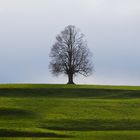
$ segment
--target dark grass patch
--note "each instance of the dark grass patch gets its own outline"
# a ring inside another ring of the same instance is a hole
[[[68,135],[58,134],[50,132],[34,132],[22,131],[14,130],[0,129],[0,137],[43,137],[58,138],[69,138],[73,136]]]
[[[31,112],[26,110],[15,108],[0,108],[0,116],[5,116],[10,115],[14,116],[12,115],[21,116],[29,116],[35,114]]]
[[[28,118],[29,119],[30,118],[34,118],[36,115],[37,114],[31,111],[26,110],[17,108],[0,108],[0,119],[5,119],[3,120],[8,119],[9,120],[14,119],[18,119],[25,118],[23,119]]]
[[[14,88],[15,89],[11,88],[0,88],[0,97],[46,97],[63,98],[93,98],[98,99],[96,98],[103,99],[118,99],[135,98],[140,98],[140,90],[125,90],[107,89],[96,89],[74,88],[65,88],[67,89],[61,88],[30,88],[32,89],[24,88],[20,88],[22,89],[16,88],[18,89]]]
[[[46,122],[42,123],[41,128],[53,130],[71,131],[97,131],[114,130],[140,130],[140,121],[128,120],[97,120],[88,119],[82,120],[67,120],[61,119],[63,120],[50,120]]]

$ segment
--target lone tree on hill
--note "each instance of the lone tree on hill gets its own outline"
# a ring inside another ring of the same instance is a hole
[[[56,41],[51,50],[50,56],[52,59],[50,63],[50,67],[51,71],[54,75],[65,74],[68,76],[68,84],[74,84],[73,79],[73,77],[79,74],[86,76],[88,76],[92,73],[93,69],[93,66],[91,58],[93,58],[90,56],[92,56],[87,46],[86,40],[84,38],[84,34],[80,33],[80,30],[74,26],[73,25],[69,25],[58,35],[56,37]]]

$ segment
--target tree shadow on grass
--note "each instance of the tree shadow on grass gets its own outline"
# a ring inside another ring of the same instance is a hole
[[[74,89],[68,88],[67,89],[61,88],[41,88],[29,88],[31,89],[25,88],[18,89],[8,88],[0,88],[0,97],[46,97],[63,98],[93,98],[98,99],[96,98],[103,99],[117,99],[140,98],[140,90],[128,90],[110,89],[96,89],[76,88],[72,88]]]
[[[53,132],[34,132],[22,131],[14,130],[0,129],[0,137],[42,137],[43,139],[43,137],[58,138],[69,138],[73,136],[61,134],[51,133]]]
[[[96,120],[88,119],[84,119],[82,120],[50,120],[46,122],[42,123],[42,124],[41,128],[53,130],[72,131],[96,131],[113,130],[140,130],[140,121],[130,120]]]

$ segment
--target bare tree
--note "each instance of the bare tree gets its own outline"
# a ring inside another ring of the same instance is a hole
[[[67,75],[68,77],[68,84],[74,84],[73,80],[73,76],[75,76],[78,74],[85,75],[83,76],[88,76],[92,73],[93,69],[92,60],[91,61],[92,56],[87,46],[86,40],[84,38],[84,34],[80,33],[80,30],[74,26],[73,25],[69,25],[58,35],[56,37],[56,41],[51,50],[50,56],[52,59],[50,63],[50,68],[52,73],[56,75],[62,74],[63,73]]]

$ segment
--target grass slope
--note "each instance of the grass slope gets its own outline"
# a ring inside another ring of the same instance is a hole
[[[71,139],[104,140],[133,140],[131,139],[140,140],[140,87],[114,86],[71,85],[62,85],[28,84],[1,84],[0,87],[0,139],[21,140],[31,140],[32,138],[44,140],[49,139]]]

